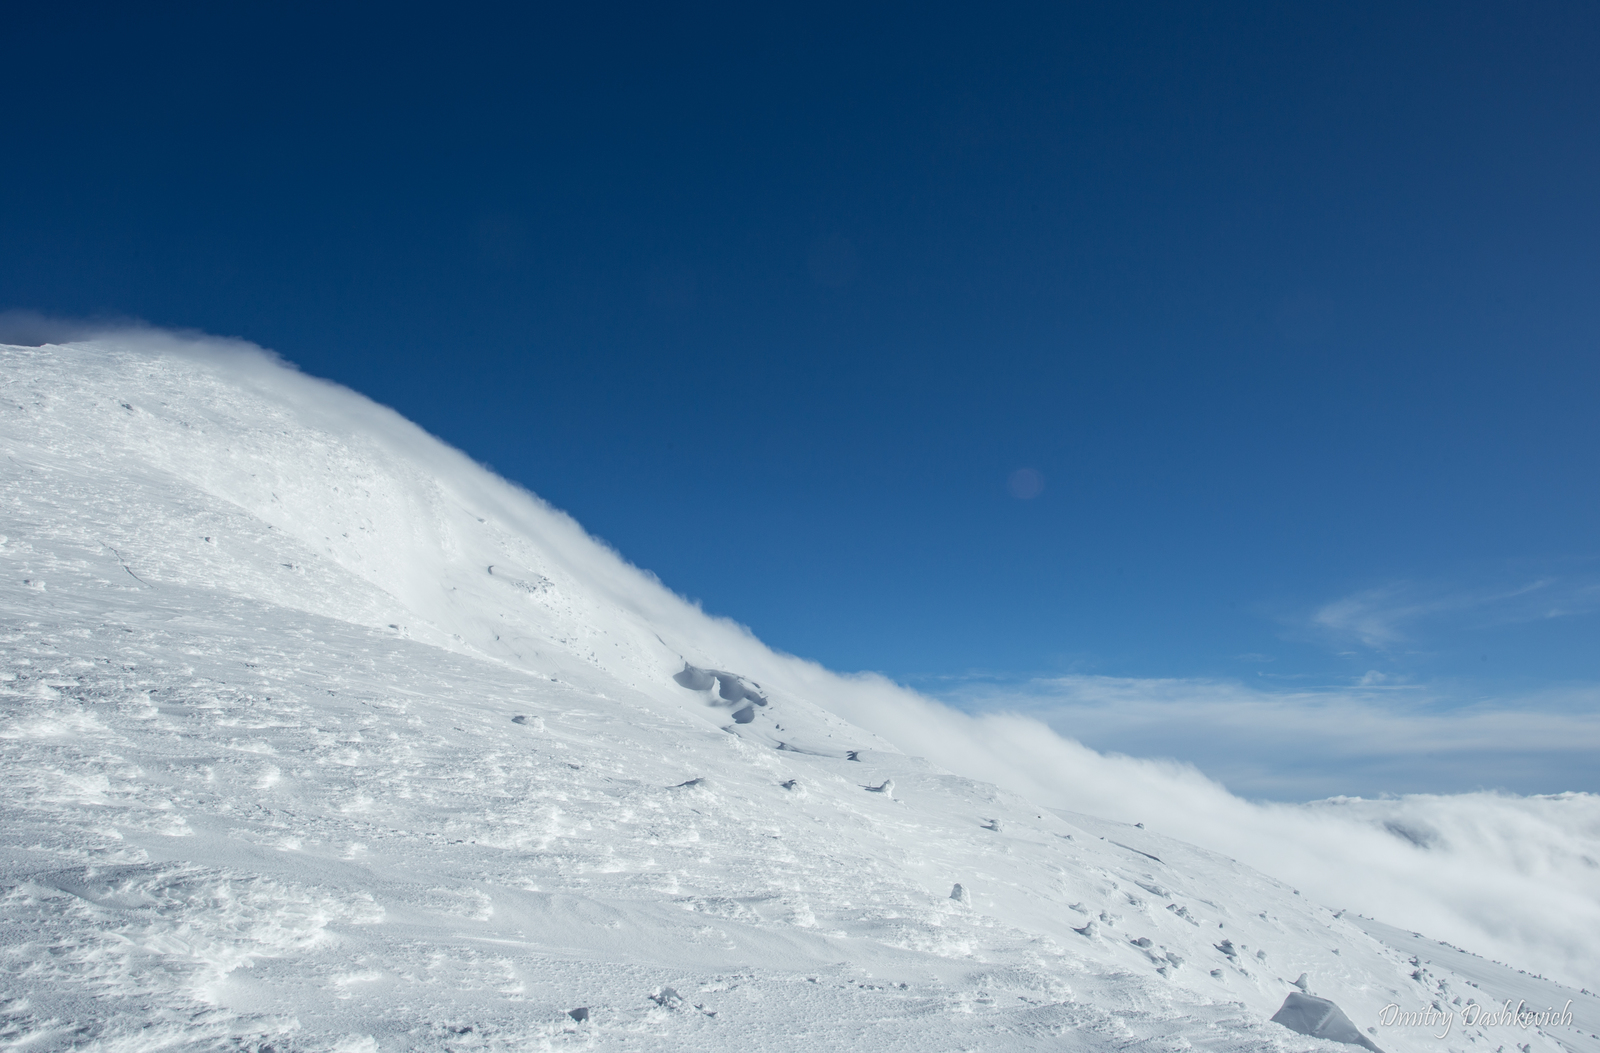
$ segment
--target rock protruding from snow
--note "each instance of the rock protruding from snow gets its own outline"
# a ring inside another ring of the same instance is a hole
[[[952,888],[949,898],[963,905],[970,905],[971,899],[969,891],[960,883],[955,883]]]
[[[1377,1053],[1382,1052],[1332,1001],[1300,992],[1291,992],[1280,1009],[1271,1019],[1292,1031],[1304,1035],[1361,1046]]]

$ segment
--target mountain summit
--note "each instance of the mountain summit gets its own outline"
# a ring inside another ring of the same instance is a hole
[[[1041,1049],[1390,1050],[1560,1048],[1537,1029],[1378,1027],[1387,1004],[1409,1011],[1493,1001],[1474,981],[1374,938],[1356,922],[1237,862],[1130,824],[1059,811],[907,753],[882,730],[931,718],[939,707],[873,677],[843,677],[767,648],[739,626],[704,614],[588,536],[570,519],[366,399],[245,348],[136,335],[72,346],[4,347],[0,524],[0,752],[0,880],[5,909],[0,1035],[16,1049],[459,1050],[581,1048],[700,1051]],[[1273,1021],[1333,1020],[1340,1035]]]

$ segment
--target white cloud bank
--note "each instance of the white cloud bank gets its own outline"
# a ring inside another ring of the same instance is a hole
[[[1342,794],[1501,790],[1532,792],[1596,789],[1600,778],[1592,761],[1600,750],[1600,685],[1580,684],[1465,704],[1445,689],[1399,681],[1374,671],[1350,687],[1270,690],[1221,679],[1073,676],[1033,680],[1022,684],[967,682],[944,697],[971,712],[1019,712],[1037,717],[1062,734],[1107,752],[1169,757],[1191,764],[1246,797],[1293,801]]]
[[[1188,764],[1096,752],[1030,716],[968,714],[875,676],[843,676],[769,649],[738,625],[708,616],[583,533],[572,520],[358,395],[299,374],[234,342],[213,342],[146,330],[95,334],[92,346],[62,350],[61,383],[82,389],[45,396],[104,402],[107,452],[129,469],[189,481],[241,511],[316,545],[329,575],[261,577],[259,600],[301,605],[353,621],[382,618],[398,604],[426,623],[442,646],[469,646],[506,663],[535,661],[510,651],[483,576],[476,539],[493,529],[499,550],[516,549],[573,587],[572,617],[605,617],[618,647],[614,674],[642,684],[658,677],[664,691],[676,690],[661,673],[662,655],[676,652],[758,679],[766,689],[817,703],[902,748],[960,773],[1002,784],[1044,805],[1133,822],[1239,858],[1331,906],[1348,908],[1571,983],[1593,984],[1600,961],[1600,794],[1523,797],[1486,792],[1373,801],[1335,799],[1309,804],[1251,804]],[[1193,703],[1208,720],[1223,720],[1240,734],[1275,720],[1270,704],[1220,697]],[[341,503],[330,490],[359,472],[367,526],[342,537],[331,519]],[[160,387],[162,403],[148,413],[118,412],[112,385],[133,374]],[[1336,716],[1313,716],[1296,733],[1341,736]],[[216,587],[239,588],[252,568],[242,561]],[[1497,716],[1468,730],[1479,742]],[[1153,720],[1184,707],[1149,708]],[[481,589],[469,596],[469,564]],[[236,441],[242,433],[259,436],[254,447]]]

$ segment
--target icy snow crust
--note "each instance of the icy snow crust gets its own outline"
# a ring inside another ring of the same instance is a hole
[[[846,722],[855,682],[763,648],[739,627],[705,616],[587,537],[576,524],[368,401],[244,351],[151,352],[126,339],[117,347],[2,348],[5,468],[0,506],[0,902],[0,1044],[19,1049],[153,1050],[185,1046],[289,1050],[453,1049],[822,1050],[1092,1049],[1353,1050],[1269,1023],[1300,975],[1365,1030],[1389,1001],[1413,1009],[1475,988],[1439,965],[1429,972],[1305,896],[1230,860],[1132,826],[1046,810],[991,785],[947,773]],[[1391,1031],[1373,1036],[1384,1050],[1491,1049],[1512,1037]],[[1538,1033],[1517,1033],[1533,1050],[1559,1048]]]

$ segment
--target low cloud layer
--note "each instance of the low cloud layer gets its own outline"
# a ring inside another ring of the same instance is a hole
[[[1153,679],[1074,676],[1033,680],[1022,684],[967,683],[945,694],[945,699],[970,712],[1016,712],[1038,719],[1059,733],[1105,752],[1167,757],[1191,765],[1245,797],[1300,801],[1334,795],[1487,790],[1538,793],[1600,790],[1593,758],[1600,749],[1600,685],[1586,684],[1490,700],[1464,702],[1441,689],[1399,682],[1374,672],[1354,686],[1316,690],[1263,690],[1237,681],[1205,679]]]
[[[956,770],[1012,788],[1047,806],[1086,812],[1147,827],[1232,856],[1301,889],[1330,908],[1349,909],[1578,986],[1600,973],[1600,905],[1592,894],[1600,878],[1600,795],[1590,793],[1526,796],[1489,792],[1408,795],[1380,800],[1340,797],[1304,804],[1248,802],[1187,763],[1097,752],[1064,736],[1033,717],[1016,714],[967,715],[929,701],[885,700],[850,714],[886,739]]]

